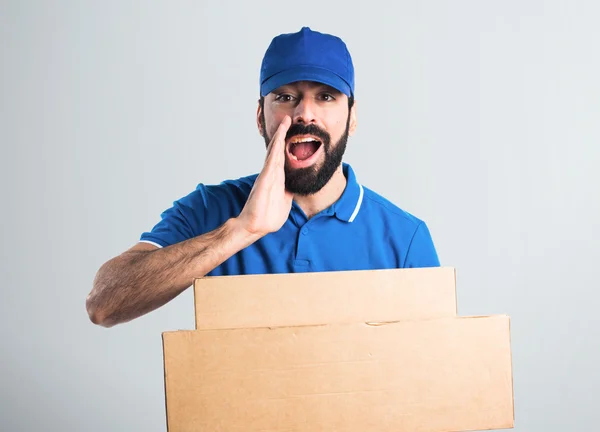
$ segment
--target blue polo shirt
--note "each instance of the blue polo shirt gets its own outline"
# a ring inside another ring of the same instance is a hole
[[[208,274],[209,276],[354,270],[420,267],[436,267],[440,265],[431,235],[425,223],[359,183],[350,165],[343,163],[343,171],[347,179],[347,185],[340,199],[328,208],[309,219],[298,205],[294,202],[287,220],[279,231],[267,235],[228,259]],[[163,212],[160,220],[149,232],[142,233],[140,241],[151,243],[159,247],[165,247],[214,230],[231,218],[239,215],[249,195],[257,174],[233,180],[228,180],[216,185],[198,185],[194,191],[174,202],[172,207]]]

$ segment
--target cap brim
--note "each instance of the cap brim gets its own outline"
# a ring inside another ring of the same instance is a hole
[[[328,85],[334,88],[350,97],[352,96],[352,91],[347,82],[336,74],[326,69],[315,67],[303,66],[286,70],[275,75],[267,79],[261,86],[261,96],[265,96],[274,90],[284,85],[299,81],[313,81]]]

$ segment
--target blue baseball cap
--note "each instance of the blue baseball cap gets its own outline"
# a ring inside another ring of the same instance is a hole
[[[298,81],[315,81],[331,86],[350,97],[354,95],[354,69],[352,60],[346,45],[339,37],[311,30],[309,27],[302,27],[301,31],[294,33],[282,34],[274,37],[266,52],[262,62],[260,77],[260,95],[264,96],[281,86]]]

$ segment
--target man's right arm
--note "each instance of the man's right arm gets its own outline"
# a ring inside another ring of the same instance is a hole
[[[220,227],[211,232],[161,249],[146,243],[140,243],[118,256],[106,262],[98,271],[94,280],[93,288],[86,300],[86,308],[92,322],[105,327],[109,327],[132,320],[158,308],[170,301],[189,287],[195,278],[204,276],[234,254],[258,240],[262,235],[248,232],[238,218],[232,218]]]
[[[208,233],[161,248],[145,243],[141,243],[103,264],[97,272],[92,289],[86,300],[86,308],[92,322],[107,327],[129,321],[160,307],[177,296],[192,284],[194,279],[204,276],[235,254],[269,233],[279,230],[287,220],[292,205],[293,195],[285,189],[285,137],[292,120],[286,116],[275,133],[268,147],[264,166],[257,178],[241,213],[225,222],[222,226]]]

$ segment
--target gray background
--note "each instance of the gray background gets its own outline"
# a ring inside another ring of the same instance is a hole
[[[348,44],[356,64],[358,131],[350,141],[346,161],[352,163],[361,181],[429,223],[443,265],[457,267],[460,315],[506,313],[511,315],[517,431],[590,431],[596,428],[600,364],[597,263],[599,257],[600,113],[599,7],[595,1],[403,1],[397,2],[355,1],[252,2],[14,1],[0,3],[0,125],[2,193],[0,327],[2,331],[0,425],[2,431],[165,431],[161,331],[193,328],[192,291],[188,290],[166,306],[129,324],[106,329],[90,324],[84,305],[98,266],[135,243],[140,233],[157,223],[160,212],[201,182],[210,183],[259,171],[264,157],[264,144],[254,125],[260,60],[273,35],[307,26],[341,36]]]

